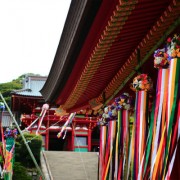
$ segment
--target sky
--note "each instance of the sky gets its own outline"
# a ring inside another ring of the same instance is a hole
[[[30,73],[39,74],[43,76],[48,76],[50,70],[52,65],[59,42],[69,8],[71,0],[0,0],[0,83],[10,82],[11,81],[26,73]]]

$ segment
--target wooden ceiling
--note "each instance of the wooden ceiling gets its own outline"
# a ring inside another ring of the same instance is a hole
[[[62,58],[58,58],[59,53],[64,53],[59,49],[66,43],[61,41],[60,41],[56,56],[47,81],[41,92],[46,101],[53,102],[53,101],[64,109],[70,112],[76,111],[83,108],[94,108],[103,103],[107,103],[125,89],[128,89],[128,84],[137,73],[140,67],[143,73],[148,73],[156,79],[156,73],[153,67],[153,54],[156,49],[162,46],[167,37],[173,33],[179,31],[180,17],[180,2],[177,0],[165,0],[161,1],[151,0],[139,0],[123,1],[113,0],[110,2],[107,0],[103,0],[96,8],[96,13],[91,20],[92,21],[82,41],[81,33],[72,40],[72,42],[78,42],[80,39],[82,43],[80,50],[74,57],[73,64],[69,64],[71,71],[67,74],[62,72],[68,71],[68,58],[64,58],[64,65],[58,66],[58,62],[60,62]],[[73,43],[69,43],[69,53],[70,49],[76,48]],[[88,22],[87,14],[86,12],[86,16],[81,16]],[[73,31],[73,29],[69,30],[65,27],[63,32],[69,31]],[[82,26],[84,22],[80,21],[78,27]],[[54,87],[49,85],[54,82]],[[70,23],[67,18],[66,24]],[[71,7],[69,13],[72,14]],[[52,81],[54,77],[57,81]],[[55,77],[55,72],[58,75]]]

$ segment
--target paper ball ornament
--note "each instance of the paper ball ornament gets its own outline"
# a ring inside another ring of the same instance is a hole
[[[48,104],[44,104],[42,108],[42,109],[47,110],[49,109],[49,105]]]
[[[151,91],[153,87],[153,84],[151,78],[146,74],[141,74],[137,76],[133,79],[133,83],[131,85],[131,89],[134,91]]]

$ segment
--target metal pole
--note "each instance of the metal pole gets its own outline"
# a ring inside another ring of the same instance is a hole
[[[20,134],[21,135],[25,145],[26,145],[26,147],[35,165],[37,169],[41,176],[42,176],[43,180],[45,180],[45,178],[39,166],[38,165],[37,161],[36,161],[34,156],[28,144],[28,143],[25,138],[17,122],[10,109],[1,93],[0,91],[0,96],[4,103],[14,122]]]

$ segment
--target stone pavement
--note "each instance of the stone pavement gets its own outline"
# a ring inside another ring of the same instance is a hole
[[[44,157],[44,161],[41,161],[42,165],[42,170],[46,176],[47,180],[72,180],[70,179],[77,180],[97,180],[98,178],[98,157],[97,152],[80,152],[60,151],[44,151],[42,156]],[[44,171],[45,167],[43,166],[47,166],[47,170],[49,167],[49,172],[48,170]],[[47,165],[43,165],[46,161]]]

